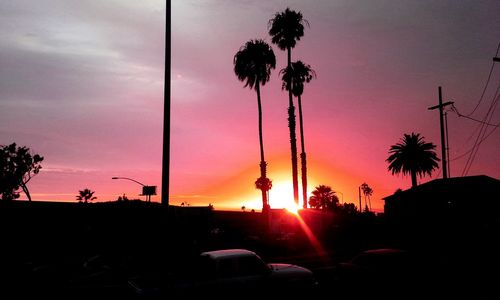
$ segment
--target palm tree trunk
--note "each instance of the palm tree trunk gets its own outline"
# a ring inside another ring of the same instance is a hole
[[[411,171],[412,189],[413,188],[417,187],[418,183],[417,185],[417,176],[415,171]]]
[[[257,98],[258,102],[259,126],[259,131],[260,153],[260,159],[261,157],[260,168],[261,178],[267,178],[267,163],[265,162],[264,151],[263,137],[262,122],[262,109],[260,91],[260,86],[258,81],[256,85]],[[263,212],[267,215],[268,208],[267,187],[261,187],[262,194],[263,208]]]
[[[299,123],[301,142],[301,151],[302,151],[300,155],[301,159],[301,174],[302,184],[303,204],[303,208],[307,210],[307,161],[306,156],[304,139],[303,122],[303,118],[301,101],[301,97],[299,94],[298,98],[299,116]]]
[[[288,125],[290,132],[291,153],[292,167],[292,177],[294,200],[298,206],[298,197],[299,199],[298,190],[298,161],[297,156],[296,133],[296,125],[295,108],[293,102],[293,98],[290,81],[288,82],[289,90],[289,97],[288,120]],[[287,50],[288,58],[288,67],[292,66],[291,65],[291,49],[289,46]]]

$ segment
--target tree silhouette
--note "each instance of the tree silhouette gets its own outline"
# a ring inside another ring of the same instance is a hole
[[[301,175],[302,183],[303,205],[303,209],[307,208],[307,162],[305,148],[303,124],[303,117],[301,99],[304,89],[304,83],[309,83],[316,75],[315,71],[310,67],[312,66],[303,63],[303,62],[299,60],[292,63],[292,65],[281,70],[283,84],[282,85],[282,89],[291,90],[293,95],[294,95],[298,98],[299,114],[299,123],[301,142]]]
[[[296,43],[304,34],[304,24],[308,24],[307,20],[304,19],[301,13],[286,8],[285,11],[276,13],[272,19],[268,21],[269,34],[272,38],[272,43],[277,45],[282,50],[287,50],[287,67],[291,67],[291,49],[295,47]],[[290,133],[292,172],[292,180],[293,186],[294,200],[298,205],[298,175],[297,156],[296,133],[296,127],[295,108],[293,102],[292,91],[290,88],[289,91],[288,124]]]
[[[411,133],[411,135],[405,133],[400,143],[391,146],[389,152],[390,156],[386,160],[389,164],[388,169],[393,175],[401,173],[405,175],[409,173],[411,176],[412,184],[412,188],[417,186],[417,174],[421,177],[425,176],[426,174],[430,176],[432,171],[437,168],[439,159],[434,150],[437,146],[432,143],[425,142],[423,137],[419,134]]]
[[[262,40],[250,40],[243,46],[239,50],[234,57],[233,61],[234,65],[234,71],[239,80],[245,82],[245,87],[254,88],[257,94],[258,109],[260,153],[260,177],[255,181],[256,188],[260,189],[262,193],[263,211],[265,214],[269,209],[268,192],[272,186],[271,180],[267,178],[267,164],[265,160],[262,127],[262,110],[260,90],[260,86],[266,84],[270,78],[271,70],[275,68],[276,64],[276,59],[273,50],[267,43]]]
[[[96,191],[91,191],[90,189],[86,188],[84,190],[80,190],[79,193],[80,194],[76,196],[76,199],[80,202],[88,203],[88,201],[92,201],[97,199],[97,197],[93,196],[95,192]]]
[[[32,200],[28,189],[27,184],[40,170],[42,167],[40,163],[42,162],[44,158],[37,154],[31,156],[30,149],[24,146],[19,148],[15,143],[0,147],[0,194],[2,200],[13,200],[20,197],[18,190],[20,187],[30,201]]]
[[[339,200],[337,196],[330,186],[318,185],[312,192],[313,195],[309,198],[309,204],[311,208],[322,210],[332,210],[336,208],[339,204]]]
[[[365,210],[367,211],[371,211],[371,201],[370,197],[373,193],[373,189],[366,183],[364,183],[361,185],[361,189],[364,195],[365,201]],[[367,203],[367,202],[367,197],[369,202],[369,206]]]

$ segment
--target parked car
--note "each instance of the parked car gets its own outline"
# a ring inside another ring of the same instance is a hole
[[[219,298],[241,298],[254,297],[260,295],[296,295],[311,292],[317,284],[312,272],[305,268],[296,265],[277,263],[266,263],[255,252],[243,249],[227,249],[205,252],[201,253],[197,261],[177,276],[172,276],[172,281],[166,285],[168,291],[162,293],[175,297],[212,296]],[[136,288],[140,294],[140,287],[136,285]]]
[[[331,285],[338,293],[342,297],[347,297],[350,299],[364,299],[367,297],[372,297],[388,299],[408,299],[415,290],[422,279],[419,277],[420,273],[420,267],[415,256],[411,253],[401,249],[385,248],[383,249],[374,249],[363,251],[346,261],[338,264],[327,274],[321,277],[320,284],[327,285]]]

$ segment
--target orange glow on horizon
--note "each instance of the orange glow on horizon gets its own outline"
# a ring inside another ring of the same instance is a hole
[[[257,163],[241,168],[239,172],[232,175],[216,181],[206,183],[205,188],[186,192],[181,195],[171,195],[171,204],[178,205],[182,202],[187,202],[191,205],[204,205],[213,204],[216,209],[240,210],[244,205],[247,210],[253,209],[259,212],[262,208],[262,201],[261,192],[255,188],[254,182],[259,175],[259,168]],[[358,186],[366,180],[374,189],[376,194],[388,194],[379,192],[377,183],[357,176],[346,170],[341,169],[322,160],[309,159],[308,164],[308,198],[312,195],[312,191],[321,184],[331,186],[338,196],[341,202],[353,203],[358,207]],[[293,199],[293,190],[288,153],[282,155],[269,158],[268,177],[273,181],[273,186],[269,193],[269,203],[272,209],[285,208],[292,212],[298,209]],[[383,202],[377,199],[375,195],[372,199],[372,204],[375,209],[382,206]],[[301,185],[299,177],[299,209],[303,208]],[[196,195],[196,197],[185,198],[192,195]]]

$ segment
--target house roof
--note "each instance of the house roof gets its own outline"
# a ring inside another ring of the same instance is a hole
[[[411,194],[426,194],[445,191],[478,190],[483,191],[488,188],[492,189],[500,189],[500,180],[484,175],[480,175],[476,176],[456,177],[445,179],[436,179],[417,186],[417,187],[408,189],[382,198],[384,200],[391,200],[399,196],[403,196]]]

